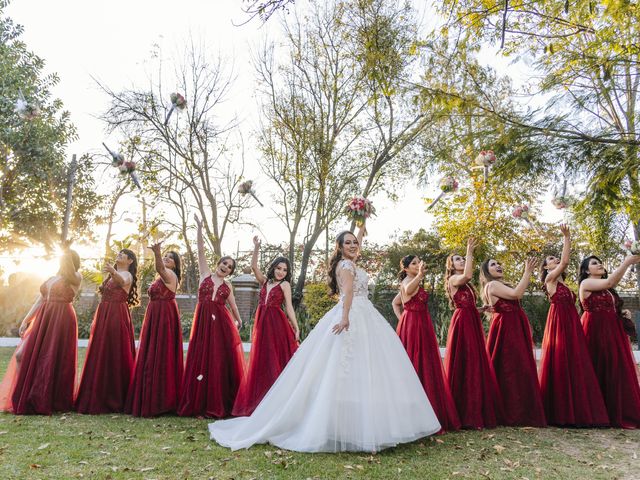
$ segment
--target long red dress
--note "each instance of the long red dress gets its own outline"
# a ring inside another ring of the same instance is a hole
[[[511,300],[499,299],[493,307],[493,315],[488,335],[487,350],[496,375],[503,399],[505,425],[544,427],[546,423],[535,361],[533,355],[533,343],[531,331],[528,319],[518,300]]]
[[[465,284],[459,287],[453,298],[455,307],[448,333],[447,346],[444,364],[449,385],[463,428],[494,428],[502,421],[503,411],[502,399],[495,375],[486,352],[485,339],[480,315],[476,307],[476,298],[470,286]]]
[[[224,281],[217,289],[213,298],[215,286],[212,279],[209,275],[200,283],[198,303],[195,310],[181,392],[178,414],[182,416],[228,417],[231,413],[240,383],[244,375],[244,355],[240,336],[226,307],[226,301],[230,293],[230,287]]]
[[[283,370],[297,349],[294,331],[281,307],[284,301],[284,294],[279,283],[272,287],[267,298],[266,281],[260,292],[259,306],[256,312],[252,338],[252,345],[247,373],[240,386],[232,412],[232,416],[249,416],[257,406]]]
[[[614,297],[607,289],[599,292],[594,292],[582,302],[584,312],[581,319],[586,339],[587,345],[608,413],[611,426],[625,428],[640,428],[640,388],[636,374],[636,369],[631,350],[630,342],[616,313]]]
[[[133,375],[128,394],[125,411],[135,416],[149,417],[176,411],[183,372],[183,354],[180,315],[174,294],[159,277],[147,290],[150,300],[145,313]]]
[[[540,372],[540,384],[546,417],[549,424],[556,425],[587,426],[605,426],[609,424],[609,420],[598,382],[591,361],[586,341],[575,304],[576,296],[565,284],[558,282],[556,291],[550,300],[551,304],[548,314],[542,346],[542,356]]]
[[[49,415],[55,412],[63,412],[72,410],[74,393],[77,356],[77,318],[72,304],[75,294],[72,288],[60,277],[48,286],[48,281],[41,285],[40,290],[43,297],[43,302],[25,338],[22,348],[21,360],[16,372],[11,395],[11,410],[16,414],[42,414]]]
[[[417,293],[403,305],[404,310],[397,327],[397,332],[422,384],[433,409],[444,431],[458,430],[461,426],[457,411],[448,385],[445,379],[439,348],[428,308],[428,300],[429,294],[420,286]]]
[[[111,278],[105,285],[101,301],[95,313],[88,347],[75,407],[79,413],[87,414],[120,413],[124,411],[129,386],[133,372],[135,355],[134,331],[127,302],[128,293]]]

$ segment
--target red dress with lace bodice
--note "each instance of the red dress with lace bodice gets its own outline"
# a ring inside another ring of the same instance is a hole
[[[584,334],[575,304],[576,295],[563,282],[558,282],[556,291],[550,300],[551,305],[548,314],[542,346],[542,355],[540,373],[540,383],[546,417],[549,424],[554,425],[589,426],[604,426],[609,424],[607,412],[589,354]]]
[[[135,416],[149,417],[176,411],[183,372],[183,354],[180,316],[174,293],[158,277],[148,289],[149,301],[143,322],[133,376],[129,389],[125,411]]]
[[[492,308],[493,315],[488,335],[487,349],[501,391],[504,408],[504,420],[506,425],[512,425],[542,427],[546,425],[544,410],[537,374],[536,365],[533,354],[533,343],[531,331],[528,319],[518,300],[499,299]]]
[[[181,392],[178,415],[185,416],[228,417],[231,413],[240,383],[244,375],[244,357],[241,340],[237,329],[225,304],[231,291],[227,283],[223,282],[216,290],[211,276],[207,276],[200,284],[198,302],[195,310]]]
[[[272,287],[267,297],[267,282],[261,288],[258,308],[255,315],[255,321],[252,334],[252,344],[247,373],[240,386],[232,414],[236,416],[249,416],[257,406],[280,374],[297,349],[295,334],[282,309],[284,295],[280,283]]]
[[[21,353],[11,397],[12,411],[17,414],[49,414],[72,410],[74,393],[77,356],[77,319],[72,303],[76,292],[61,278],[50,280],[41,285],[40,290],[43,301],[24,338]]]
[[[502,421],[503,409],[501,396],[495,375],[486,352],[485,339],[480,315],[476,307],[476,297],[470,286],[466,284],[459,287],[453,297],[455,308],[449,328],[446,353],[444,363],[448,381],[463,428],[494,428]]]
[[[428,308],[428,293],[420,286],[418,290],[403,306],[404,310],[397,327],[397,332],[423,386],[433,409],[444,431],[458,430],[461,426],[457,411],[448,384],[445,379],[439,348]]]
[[[135,355],[134,331],[127,302],[128,293],[110,278],[104,286],[101,301],[95,313],[84,366],[76,400],[76,410],[80,413],[88,414],[119,413],[124,411],[129,386],[133,372]]]
[[[634,360],[632,355],[630,342],[624,330],[622,322],[618,317],[613,296],[608,290],[594,292],[582,302],[584,312],[581,319],[590,355],[608,413],[611,426],[626,428],[640,428],[640,389]]]

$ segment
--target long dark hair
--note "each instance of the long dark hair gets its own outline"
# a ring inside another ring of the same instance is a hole
[[[601,263],[603,263],[601,259],[595,255],[591,255],[582,260],[579,270],[578,281],[579,286],[582,281],[589,277],[589,265],[591,260],[594,259],[598,260]],[[614,288],[607,289],[613,295],[614,299],[615,306],[618,316],[621,316],[624,302]],[[608,272],[605,268],[605,272],[601,278],[605,280],[608,276]],[[580,302],[580,306],[582,307],[582,302]]]
[[[549,271],[545,268],[547,265],[547,259],[548,255],[545,256],[540,267],[539,277],[542,286],[542,290],[548,298],[549,297],[548,292],[546,286],[546,279]],[[561,275],[563,280],[567,279],[566,278],[566,270]]]
[[[328,283],[332,295],[336,295],[339,289],[337,281],[336,270],[338,263],[343,259],[342,250],[345,238],[347,234],[355,236],[351,231],[347,230],[340,233],[336,238],[334,251],[329,261],[328,278]]]
[[[229,275],[231,275],[235,272],[236,266],[236,261],[233,257],[229,256],[224,256],[220,258],[216,265],[218,266],[223,262],[226,260],[231,260],[233,263],[233,267],[229,273]]]
[[[181,262],[180,257],[178,253],[174,251],[170,251],[166,253],[174,260],[175,268],[174,266],[173,270],[177,277],[178,283],[179,284],[181,280]]]
[[[287,269],[287,273],[282,281],[285,281],[291,283],[292,274],[291,267],[289,259],[283,256],[279,256],[274,259],[271,263],[267,271],[266,275],[267,281],[275,279],[275,270],[277,266],[281,263],[285,263]]]
[[[400,260],[399,265],[400,270],[399,270],[398,274],[398,278],[401,283],[407,276],[407,272],[404,269],[408,268],[411,263],[416,257],[416,255],[410,254],[405,256]]]
[[[60,268],[58,273],[68,285],[74,283],[75,275],[78,271],[80,267],[80,259],[79,254],[74,250],[68,249],[63,252],[60,261]]]
[[[483,301],[486,305],[490,304],[489,298],[487,298],[486,291],[486,285],[490,282],[497,279],[492,276],[489,272],[489,265],[490,261],[495,259],[490,258],[482,262],[480,269],[480,286],[482,290],[481,293]]]
[[[124,253],[133,262],[129,265],[128,270],[132,277],[132,281],[127,299],[127,303],[130,308],[139,305],[137,278],[137,265],[138,267],[137,257],[133,251],[129,249],[123,249],[118,253]],[[102,294],[103,294],[107,283],[111,277],[109,274],[103,281],[98,290]],[[113,268],[117,270],[117,263],[114,263]]]

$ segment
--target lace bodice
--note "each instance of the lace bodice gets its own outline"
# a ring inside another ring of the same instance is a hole
[[[158,278],[151,284],[148,290],[148,294],[151,301],[158,300],[171,300],[175,299],[175,293],[170,290],[165,284],[161,278]]]
[[[70,286],[60,277],[54,280],[53,277],[44,282],[40,287],[40,292],[44,301],[55,302],[72,303],[75,296],[75,293],[71,286]]]
[[[227,283],[223,281],[223,282],[217,289],[215,299],[213,296],[215,286],[211,276],[207,276],[201,283],[198,290],[198,302],[209,301],[220,304],[225,304],[230,293],[230,289]]]
[[[354,280],[353,287],[353,293],[354,297],[368,297],[368,290],[369,276],[364,270],[358,267],[350,260],[343,259],[339,262],[338,267],[347,274],[339,275],[337,279],[341,299],[342,298],[343,286],[346,275],[353,275]]]
[[[118,303],[123,302],[127,302],[128,294],[122,287],[120,287],[111,277],[104,286],[102,293],[102,302],[114,302]]]
[[[567,287],[564,283],[558,281],[556,291],[552,297],[550,298],[550,302],[558,304],[561,303],[573,305],[575,304],[576,296],[572,290]]]
[[[265,282],[262,287],[260,291],[259,300],[259,304],[265,306],[280,308],[284,301],[284,294],[281,287],[280,283],[273,286],[269,289],[269,294],[267,299],[267,286],[268,282]]]
[[[453,298],[453,302],[456,308],[476,308],[476,298],[473,289],[467,284],[459,286]]]
[[[583,309],[588,312],[616,312],[615,300],[612,294],[607,290],[592,292],[591,295],[584,300],[582,302]]]
[[[512,312],[517,311],[522,309],[521,305],[519,300],[510,300],[499,298],[497,302],[492,306],[490,310],[497,313],[501,313]]]
[[[415,294],[405,303],[403,305],[404,310],[411,311],[422,311],[428,309],[428,301],[429,295],[424,288],[420,286]]]

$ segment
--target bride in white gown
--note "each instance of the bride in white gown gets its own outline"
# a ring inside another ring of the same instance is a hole
[[[336,249],[330,261],[330,286],[340,294],[340,301],[323,317],[301,345],[251,416],[218,421],[209,425],[211,438],[220,444],[235,450],[261,443],[270,443],[280,448],[302,452],[377,451],[436,433],[440,430],[440,425],[405,350],[393,329],[368,299],[368,274],[355,265],[364,228],[357,237],[350,232],[343,232],[336,239]]]

